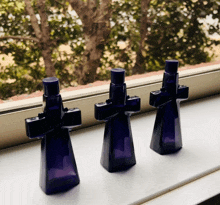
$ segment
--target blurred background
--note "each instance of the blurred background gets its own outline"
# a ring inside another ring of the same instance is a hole
[[[164,69],[165,59],[178,59],[181,66],[220,60],[220,26],[220,0],[138,0],[33,0],[0,0],[0,99],[6,99],[12,96],[42,90],[42,78],[53,76],[60,78],[61,88],[86,84],[99,80],[108,80],[111,68],[120,67],[126,69],[126,76]]]

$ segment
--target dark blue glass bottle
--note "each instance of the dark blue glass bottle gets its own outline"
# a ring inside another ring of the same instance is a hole
[[[27,136],[32,139],[33,138],[42,138],[41,145],[41,161],[40,182],[40,186],[46,194],[53,194],[59,192],[65,191],[79,184],[79,178],[76,164],[74,156],[70,139],[69,132],[73,127],[81,125],[81,111],[77,108],[71,109],[63,108],[63,105],[61,96],[59,93],[59,82],[57,78],[53,77],[43,79],[44,90],[43,101],[44,102],[43,113],[39,113],[37,117],[25,119],[26,129]]]
[[[111,70],[111,75],[110,92],[109,99],[105,103],[101,103],[95,104],[95,118],[98,120],[102,120],[106,121],[103,146],[102,150],[101,161],[102,166],[109,172],[113,172],[125,170],[136,164],[132,135],[130,121],[130,117],[132,113],[140,111],[140,98],[136,96],[133,97],[127,96],[126,92],[125,75],[125,70],[120,68],[116,68]]]
[[[160,90],[156,91],[150,93],[150,105],[158,108],[151,142],[150,147],[152,149],[156,152],[162,155],[167,154],[173,153],[177,151],[182,148],[182,140],[180,122],[180,117],[179,113],[180,101],[188,99],[189,88],[186,86],[182,86],[178,85],[178,80],[179,76],[177,71],[178,67],[178,60],[167,60],[166,62],[164,75],[163,80],[162,88]]]

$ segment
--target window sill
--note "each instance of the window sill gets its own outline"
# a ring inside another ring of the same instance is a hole
[[[0,104],[0,123],[1,127],[0,132],[0,149],[1,149],[31,141],[26,137],[24,119],[36,116],[40,112],[42,112],[42,97],[37,97],[29,99],[6,103]],[[216,64],[212,65],[200,67],[179,71],[180,76],[179,83],[182,85],[187,85],[189,88],[189,99],[188,101],[220,93],[220,85],[219,81],[220,77],[220,64]],[[109,84],[99,86],[78,90],[61,93],[64,102],[64,106],[70,108],[77,107],[81,110],[82,116],[82,125],[76,129],[84,128],[93,125],[98,124],[94,117],[94,103],[104,102],[109,97]],[[160,74],[142,78],[126,81],[128,95],[133,96],[135,95],[141,97],[141,113],[154,109],[149,104],[149,96],[150,92],[161,88],[163,75],[161,71]]]
[[[184,186],[179,187],[175,188],[177,189],[171,190],[167,193],[163,194],[160,193],[160,195],[152,200],[151,200],[141,205],[159,205],[163,204],[176,205],[176,204],[181,205],[188,205],[193,204],[191,205],[199,204],[203,202],[206,205],[210,204],[214,204],[215,203],[206,203],[206,199],[207,200],[219,194],[220,186],[220,172],[218,168],[214,168],[212,173],[210,169],[208,173],[203,173],[202,177],[192,182],[188,183]],[[219,204],[219,201],[215,204]]]
[[[0,193],[0,204],[23,205],[45,204],[49,205],[64,204],[70,204],[83,205],[87,204],[96,205],[103,204],[107,205],[120,204],[139,204],[148,201],[149,204],[154,204],[152,198],[166,196],[170,190],[173,190],[169,194],[176,191],[180,187],[184,187],[203,179],[203,177],[220,169],[218,156],[220,155],[220,140],[219,136],[220,130],[220,119],[217,110],[220,103],[220,95],[215,96],[183,104],[180,109],[182,134],[183,138],[183,148],[177,153],[164,156],[159,155],[149,148],[155,117],[155,111],[137,115],[131,118],[131,124],[137,164],[125,172],[113,173],[109,173],[100,166],[100,160],[104,129],[103,124],[72,132],[71,140],[81,181],[79,185],[67,192],[49,196],[45,195],[41,190],[39,186],[40,150],[40,141],[30,143],[8,149],[1,150]],[[184,203],[177,197],[174,204]],[[214,195],[216,190],[211,189],[209,196]],[[189,204],[195,204],[195,199],[193,202],[188,199]],[[203,200],[203,194],[196,202]]]

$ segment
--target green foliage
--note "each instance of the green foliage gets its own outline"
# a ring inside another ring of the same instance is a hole
[[[29,93],[42,89],[42,79],[46,77],[44,64],[42,58],[41,50],[36,42],[27,40],[14,40],[10,39],[4,39],[0,41],[0,54],[12,55],[13,60],[13,64],[10,64],[5,67],[1,66],[0,79],[0,98],[6,98],[16,94]],[[79,20],[77,16],[72,14],[68,9],[68,2],[58,1],[51,1],[46,1],[47,5],[47,9],[48,21],[50,29],[50,39],[54,41],[54,44],[52,50],[52,56],[54,65],[56,69],[56,75],[60,80],[63,87],[72,85],[74,78],[72,72],[74,67],[70,65],[73,58],[81,53],[80,48],[82,51],[81,44],[72,50],[71,55],[66,51],[60,51],[60,46],[69,44],[73,47],[71,39],[82,41],[82,27],[78,24]],[[30,18],[26,13],[24,1],[20,0],[19,1],[11,0],[1,0],[0,9],[0,32],[5,36],[19,36],[36,37],[30,22]],[[36,14],[37,12],[36,5],[33,4]]]
[[[148,31],[145,40],[145,44],[142,53],[146,67],[146,71],[150,71],[163,69],[165,60],[168,59],[178,59],[181,66],[188,64],[197,64],[203,62],[209,62],[211,58],[205,48],[211,47],[214,43],[217,44],[218,42],[210,39],[206,34],[220,33],[219,27],[219,23],[212,25],[207,25],[207,31],[204,30],[204,20],[211,15],[213,19],[219,19],[220,11],[220,0],[210,0],[205,1],[201,0],[184,0],[180,1],[174,0],[151,0],[148,10],[148,18],[145,25]],[[127,74],[131,74],[132,67],[134,66],[136,60],[135,55],[139,48],[141,24],[141,0],[134,1],[130,0],[122,0],[118,1],[115,1],[112,6],[113,10],[112,20],[113,24],[109,42],[106,46],[106,51],[114,55],[114,59],[105,59],[104,63],[109,62],[110,66],[115,67],[120,66],[122,62],[127,71]],[[117,42],[122,42],[127,45],[124,49],[120,49]]]
[[[167,1],[167,6],[163,10],[163,15],[157,15],[157,16],[151,26],[151,30],[150,34],[146,40],[146,44],[148,45],[146,60],[149,62],[151,58],[154,62],[153,61],[152,65],[157,67],[157,69],[161,69],[161,67],[166,59],[178,59],[182,65],[187,64],[197,64],[202,62],[206,62],[211,60],[208,54],[204,49],[211,46],[215,42],[210,40],[205,33],[203,26],[202,19],[204,19],[209,15],[213,13],[212,9],[214,5],[217,5],[217,1],[204,1],[200,0],[196,1]],[[156,13],[162,14],[158,11],[158,7],[154,6]],[[159,64],[159,66],[155,66],[157,61]],[[151,56],[154,56],[153,60]],[[153,68],[148,68],[151,70]]]
[[[220,34],[219,24],[220,8],[220,0],[151,0],[148,10],[147,20],[144,25],[147,29],[147,33],[144,41],[144,48],[142,51],[143,58],[143,63],[148,71],[163,69],[165,59],[178,59],[181,65],[208,62],[211,58],[205,49],[220,42],[211,40],[207,37],[207,33],[212,34],[216,33]],[[110,20],[111,22],[111,32],[105,47],[98,72],[98,79],[101,80],[109,79],[110,67],[122,67],[126,69],[127,75],[131,75],[136,59],[136,53],[139,49],[140,45],[141,15],[141,0],[119,0],[113,2],[111,6],[112,15]],[[62,87],[66,87],[75,84],[74,68],[79,65],[83,58],[83,54],[85,46],[83,36],[83,29],[80,19],[74,13],[68,9],[69,3],[64,0],[46,0],[46,9],[50,31],[50,39],[54,42],[52,48],[52,57],[57,76],[60,80]],[[42,88],[41,80],[45,77],[45,67],[42,58],[41,51],[35,41],[27,40],[20,40],[4,39],[0,41],[0,54],[12,55],[14,63],[1,68],[0,77],[0,98],[6,98],[13,95],[28,92],[32,92]],[[0,36],[21,36],[36,37],[31,24],[30,19],[25,9],[25,5],[23,0],[1,0],[0,9]],[[207,31],[204,30],[204,19],[211,15],[218,23],[207,25]],[[71,51],[61,50],[62,45],[69,45]],[[33,1],[33,5],[36,15],[38,11],[36,5],[36,1]],[[100,4],[99,0],[96,4]]]

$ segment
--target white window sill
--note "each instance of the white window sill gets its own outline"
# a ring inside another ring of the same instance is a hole
[[[217,170],[220,170],[219,160],[220,152],[220,119],[219,114],[220,96],[216,96],[187,103],[180,107],[183,148],[178,153],[164,156],[159,155],[149,148],[151,138],[155,119],[155,111],[150,112],[135,116],[131,118],[131,124],[137,164],[130,169],[124,172],[114,173],[108,173],[100,164],[100,160],[104,129],[104,124],[72,132],[71,139],[80,178],[80,184],[67,192],[48,196],[43,193],[39,186],[40,152],[40,141],[30,143],[6,149],[0,151],[1,157],[0,182],[0,204],[5,205],[37,205],[41,204],[54,205],[66,204],[83,205],[87,204],[94,205],[108,205],[139,204],[148,201],[146,204],[155,204],[162,198],[167,196],[172,199],[172,193],[178,190],[177,187],[186,187],[196,182],[202,182],[205,176],[211,173],[218,174]],[[205,185],[196,191],[202,195],[195,194],[190,201],[190,197],[187,198],[187,192],[179,193],[182,197],[176,197],[173,202],[168,204],[195,204],[203,200],[216,194],[216,190],[210,189],[209,184],[206,180]],[[220,177],[215,177],[219,179],[216,182],[210,181],[214,184],[220,184]],[[183,203],[184,194],[187,199],[187,203]],[[205,188],[207,193],[203,195]]]
[[[24,122],[25,118],[35,117],[40,112],[42,112],[42,97],[38,97],[30,99],[0,104],[0,149],[28,142],[31,142],[26,135]],[[178,83],[181,85],[185,85],[189,87],[189,101],[192,100],[220,93],[220,63],[212,65],[179,71],[180,78]],[[61,93],[64,102],[64,106],[70,108],[77,107],[81,110],[82,116],[82,125],[77,128],[78,129],[84,128],[98,123],[94,117],[94,103],[104,102],[109,96],[109,85],[105,85],[79,90]],[[134,80],[126,81],[128,95],[132,96],[136,95],[141,98],[141,112],[145,112],[153,109],[149,104],[149,96],[150,92],[160,89],[162,85],[162,79],[163,75],[161,74],[149,77],[145,77]]]
[[[160,205],[164,204],[171,205],[193,205],[204,202],[205,201],[219,194],[220,186],[220,170],[216,171],[216,169],[213,169],[214,172],[203,177],[186,185],[169,192],[158,197],[143,204],[141,205]],[[207,201],[205,204],[208,205]],[[218,198],[218,202],[219,204],[219,200]],[[208,204],[212,205],[211,203]],[[209,172],[211,171],[210,169]]]

